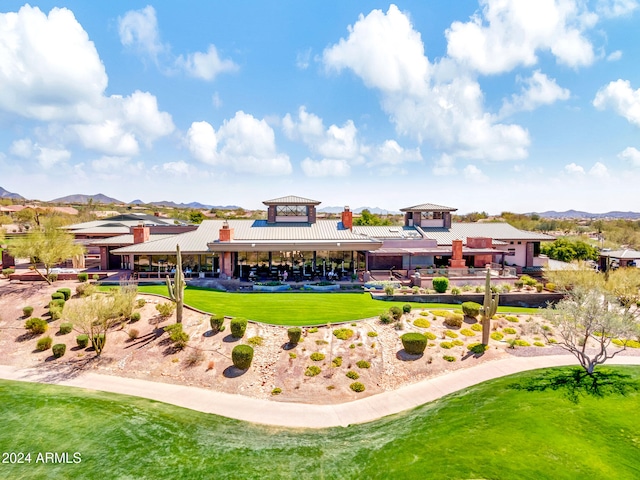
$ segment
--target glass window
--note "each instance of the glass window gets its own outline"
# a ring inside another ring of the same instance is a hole
[[[307,206],[301,205],[284,205],[280,206],[276,206],[276,216],[308,216],[307,210]]]

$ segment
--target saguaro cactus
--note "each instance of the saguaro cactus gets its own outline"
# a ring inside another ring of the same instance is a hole
[[[482,330],[482,344],[487,345],[489,344],[490,332],[490,321],[496,313],[499,301],[499,293],[492,294],[490,280],[491,273],[489,268],[487,268],[485,287],[484,300],[483,305],[480,312],[481,316]]]
[[[177,258],[176,270],[173,283],[167,274],[166,281],[169,295],[171,300],[176,303],[176,322],[181,323],[182,322],[185,282],[182,266],[182,259],[179,245],[176,246]]]

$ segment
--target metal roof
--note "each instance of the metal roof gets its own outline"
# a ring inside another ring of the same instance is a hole
[[[76,231],[80,229],[113,226],[124,226],[129,227],[139,225],[141,221],[146,225],[175,225],[175,219],[170,219],[157,217],[145,214],[135,216],[135,214],[129,214],[127,215],[119,215],[115,217],[109,217],[101,219],[69,225],[63,227],[64,229]]]
[[[401,239],[405,238],[414,239],[420,239],[423,237],[415,227],[403,226],[357,226],[353,225],[353,232],[359,235],[369,237],[382,239],[389,238],[396,238]]]
[[[450,212],[457,211],[457,208],[450,207],[429,203],[421,204],[409,207],[401,208],[400,211],[405,212],[418,212],[416,211],[425,212],[433,211],[436,212]]]
[[[545,234],[520,230],[504,222],[497,222],[495,223],[452,223],[451,228],[433,227],[421,227],[425,237],[435,239],[439,245],[451,245],[453,240],[461,240],[465,241],[469,237],[489,237],[495,240],[508,241],[552,241],[556,238]]]
[[[70,233],[77,235],[106,235],[104,234],[116,235],[125,234],[130,232],[130,228],[127,226],[115,226],[101,227],[97,226],[92,228],[85,228],[74,230]]]
[[[269,200],[263,201],[263,204],[268,205],[318,205],[322,202],[319,201],[297,196],[290,195],[286,196]]]
[[[625,250],[608,251],[599,253],[601,257],[607,257],[619,259],[640,259],[640,251],[629,249],[623,249]]]
[[[122,246],[134,244],[134,238],[133,234],[127,234],[91,241],[90,244],[96,246],[107,246],[118,245]],[[148,241],[152,241],[159,240],[165,238],[171,237],[175,237],[176,234],[151,234]]]

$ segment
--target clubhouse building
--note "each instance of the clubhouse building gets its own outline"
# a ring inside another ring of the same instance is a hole
[[[353,213],[346,206],[338,219],[317,218],[318,201],[296,196],[286,196],[262,202],[267,206],[267,220],[205,220],[199,225],[157,225],[158,219],[141,219],[134,225],[119,225],[116,233],[90,242],[94,248],[100,248],[100,269],[122,269],[131,271],[141,278],[159,276],[170,273],[176,266],[176,245],[181,247],[183,269],[191,276],[264,280],[281,279],[301,281],[323,278],[344,279],[366,272],[393,271],[402,276],[412,276],[416,270],[446,269],[460,272],[492,264],[517,268],[519,272],[538,269],[543,266],[545,260],[539,257],[540,242],[555,240],[551,236],[517,229],[506,223],[454,223],[451,216],[455,208],[427,203],[400,209],[404,214],[403,226],[358,226],[353,224]],[[113,218],[103,220],[115,228],[118,223]],[[101,234],[105,231],[101,226],[93,225]]]

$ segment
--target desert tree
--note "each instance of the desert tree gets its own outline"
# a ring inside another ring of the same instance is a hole
[[[626,349],[627,340],[638,335],[640,331],[637,305],[625,305],[603,288],[593,288],[575,287],[567,292],[564,299],[544,310],[543,315],[554,327],[553,332],[542,328],[541,332],[547,341],[554,339],[557,345],[574,355],[588,374],[592,375],[596,366],[604,363]],[[620,339],[620,345],[611,346],[613,339]]]
[[[9,251],[11,255],[17,258],[28,258],[34,271],[50,284],[52,283],[50,276],[51,269],[57,264],[68,259],[84,254],[85,250],[84,246],[75,243],[73,235],[53,225],[48,225],[41,229],[36,229],[15,240],[9,247]],[[43,265],[45,272],[41,272],[38,267],[39,263]]]

